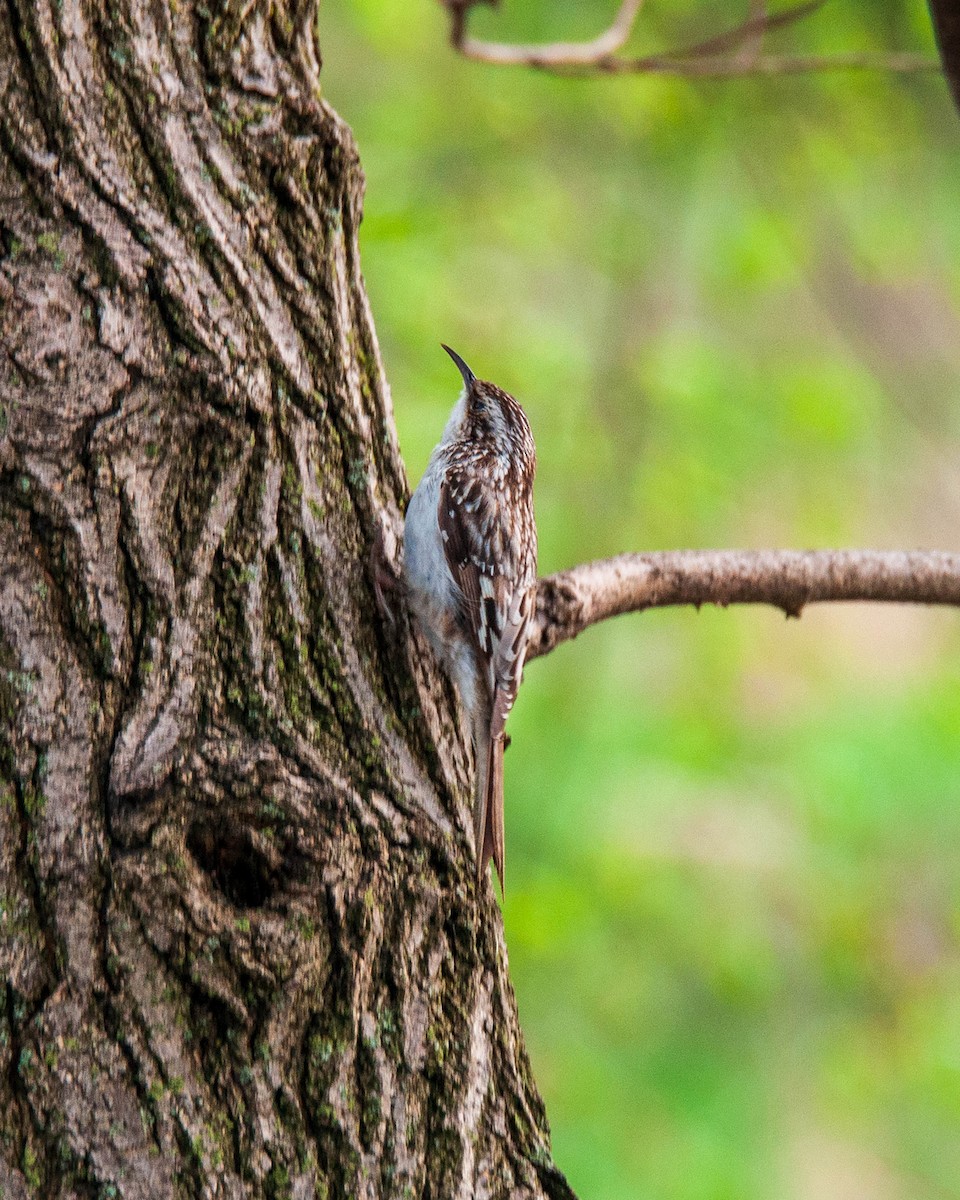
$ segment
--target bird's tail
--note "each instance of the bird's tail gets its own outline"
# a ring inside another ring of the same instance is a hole
[[[474,828],[477,851],[477,875],[479,881],[492,857],[503,890],[504,883],[504,811],[503,778],[504,735],[501,729],[499,736],[491,736],[488,728],[483,730],[476,743],[477,774],[474,808]]]

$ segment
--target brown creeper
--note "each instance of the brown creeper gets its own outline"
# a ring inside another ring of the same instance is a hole
[[[492,856],[502,885],[504,876],[503,772],[505,724],[519,687],[535,598],[537,543],[532,494],[535,469],[535,447],[526,415],[515,399],[491,383],[480,381],[453,350],[443,346],[459,369],[465,386],[407,510],[404,535],[404,569],[409,603],[442,662],[454,680],[470,718],[476,762],[474,818],[478,879]]]

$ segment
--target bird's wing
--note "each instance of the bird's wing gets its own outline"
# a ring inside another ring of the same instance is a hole
[[[493,500],[473,474],[451,467],[440,489],[438,520],[448,565],[461,593],[463,627],[477,654],[478,665],[492,704],[491,736],[499,736],[516,696],[533,606],[536,554],[535,529],[529,499],[517,506],[508,492]],[[503,519],[504,511],[521,520],[522,527],[509,532]]]
[[[491,715],[491,736],[500,736],[519,689],[530,625],[533,614],[535,594],[535,566],[531,569],[523,563],[517,563],[518,571],[511,577],[501,576],[495,580],[495,590],[499,593],[497,609],[501,616],[499,634],[494,651],[492,667],[494,683],[493,704]]]
[[[452,576],[460,592],[460,610],[458,616],[462,628],[475,650],[482,650],[486,639],[481,627],[483,610],[481,604],[481,577],[489,568],[489,556],[484,554],[483,538],[478,533],[474,516],[475,496],[479,497],[481,489],[472,490],[466,474],[451,467],[447,472],[441,485],[438,504],[438,522],[446,560]]]

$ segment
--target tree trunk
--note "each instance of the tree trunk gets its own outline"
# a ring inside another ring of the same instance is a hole
[[[377,530],[393,550],[407,488],[356,252],[363,180],[350,132],[319,97],[313,2],[10,0],[0,7],[0,946],[6,982],[0,1013],[0,1194],[4,1196],[502,1197],[571,1195],[550,1159],[547,1125],[519,1033],[497,906],[488,883],[475,888],[468,815],[470,760],[452,696],[402,615],[388,626],[373,606],[368,551]]]

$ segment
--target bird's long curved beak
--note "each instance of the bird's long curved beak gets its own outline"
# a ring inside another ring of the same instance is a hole
[[[475,375],[469,367],[457,353],[445,344],[441,343],[442,347],[455,363],[459,370],[463,379],[465,388],[469,391],[475,380]]]

